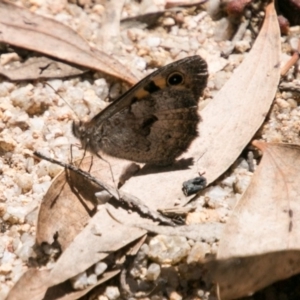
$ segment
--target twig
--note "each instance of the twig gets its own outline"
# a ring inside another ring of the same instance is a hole
[[[162,216],[157,212],[152,210],[142,203],[139,199],[134,196],[121,191],[116,189],[109,185],[101,181],[97,180],[97,179],[81,169],[73,165],[64,163],[54,159],[48,157],[36,151],[35,150],[34,155],[40,158],[61,166],[67,169],[75,172],[81,175],[105,190],[113,197],[117,200],[122,201],[126,203],[130,206],[133,207],[141,213],[150,217],[155,220],[171,226],[175,226],[175,223],[168,219]]]
[[[247,28],[250,22],[249,19],[244,19],[241,24],[240,24],[238,29],[231,42],[231,46],[225,51],[223,51],[221,55],[226,58],[230,55],[235,47],[236,43],[237,42],[241,40],[245,34]]]
[[[298,41],[298,45],[297,49],[293,54],[292,56],[282,69],[281,72],[281,76],[285,76],[290,68],[295,65],[298,60],[299,60],[300,44],[300,38]]]

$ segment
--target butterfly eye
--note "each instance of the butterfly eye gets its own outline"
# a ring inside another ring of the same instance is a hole
[[[178,72],[173,72],[175,73],[170,74],[167,80],[168,85],[175,86],[180,84],[183,83],[184,79],[183,75],[182,74]]]

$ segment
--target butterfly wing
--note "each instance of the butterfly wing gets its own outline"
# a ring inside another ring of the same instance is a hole
[[[101,140],[101,150],[113,156],[135,161],[140,162],[164,165],[172,163],[178,156],[186,150],[192,141],[197,135],[197,126],[199,118],[197,111],[197,102],[190,91],[173,91],[164,90],[146,98],[131,106],[131,111],[127,110],[116,114],[104,126],[109,134],[104,130]],[[113,126],[115,121],[120,122],[121,126]],[[177,104],[174,106],[174,100]]]
[[[159,164],[168,164],[186,150],[192,141],[197,135],[197,125],[200,119],[197,112],[197,106],[199,98],[206,85],[208,75],[206,62],[198,56],[193,56],[178,61],[164,67],[149,75],[90,121],[84,125],[85,138],[81,138],[83,144],[87,146],[93,153],[101,150],[110,155],[117,157],[140,162]]]

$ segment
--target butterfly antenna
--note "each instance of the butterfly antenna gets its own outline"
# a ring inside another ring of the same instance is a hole
[[[45,84],[46,85],[50,87],[55,93],[57,95],[61,98],[70,109],[74,114],[79,122],[80,118],[79,117],[68,101],[55,90],[51,85],[52,84],[50,84],[46,82],[44,82]]]

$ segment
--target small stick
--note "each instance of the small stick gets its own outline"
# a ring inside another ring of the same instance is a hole
[[[99,186],[105,190],[113,197],[117,200],[122,201],[133,207],[141,213],[150,217],[155,220],[171,226],[175,226],[175,223],[169,219],[164,217],[157,212],[152,210],[142,203],[139,199],[134,196],[121,191],[117,190],[111,186],[101,181],[97,180],[97,179],[81,169],[73,165],[64,163],[54,159],[48,157],[44,155],[39,152],[35,151],[34,155],[40,158],[61,166],[67,169],[75,172],[83,176],[92,182]]]
[[[300,44],[300,38],[298,41],[298,45],[297,49],[293,54],[292,56],[282,69],[281,72],[281,76],[285,76],[290,68],[295,65],[298,60],[299,60]]]

